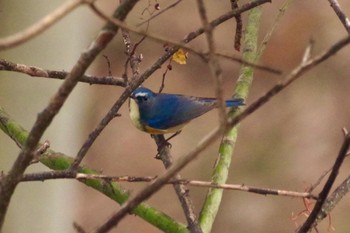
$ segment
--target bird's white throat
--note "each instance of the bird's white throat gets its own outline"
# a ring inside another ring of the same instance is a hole
[[[140,113],[138,105],[135,100],[130,98],[129,107],[129,114],[133,124],[139,129],[143,131],[144,131],[144,128],[142,124],[141,125],[140,117]]]

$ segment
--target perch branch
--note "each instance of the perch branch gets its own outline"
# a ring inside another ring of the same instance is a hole
[[[175,180],[173,184],[176,193],[183,209],[188,224],[188,228],[190,232],[197,233],[202,233],[202,231],[199,227],[197,217],[195,213],[193,204],[189,194],[189,190],[184,182],[176,182],[177,180],[181,180],[181,175],[177,173],[174,177]],[[170,152],[170,148],[166,146],[166,141],[163,135],[152,135],[157,145],[159,152],[159,156],[156,157],[163,162],[166,169],[172,166],[173,162],[172,156]]]

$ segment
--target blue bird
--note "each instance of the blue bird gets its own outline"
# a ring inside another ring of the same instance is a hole
[[[205,98],[188,96],[173,94],[155,93],[148,89],[143,87],[139,87],[132,92],[129,103],[130,117],[135,126],[142,131],[152,134],[161,134],[174,133],[180,131],[188,122],[217,107],[217,102],[215,98]],[[233,99],[231,100],[226,100],[226,107],[237,107],[244,104],[244,99]]]

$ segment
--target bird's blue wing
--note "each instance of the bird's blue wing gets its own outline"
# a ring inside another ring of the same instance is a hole
[[[202,98],[190,97],[179,95],[159,94],[156,101],[155,101],[150,109],[149,113],[143,119],[147,125],[153,128],[162,129],[166,129],[174,127],[180,125],[184,124],[201,115],[207,112],[215,107],[215,99],[209,98]]]

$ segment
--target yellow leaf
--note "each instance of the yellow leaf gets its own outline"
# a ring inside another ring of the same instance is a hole
[[[175,53],[173,54],[172,58],[176,63],[181,64],[186,64],[187,58],[187,54],[189,54],[182,49],[180,49]]]

